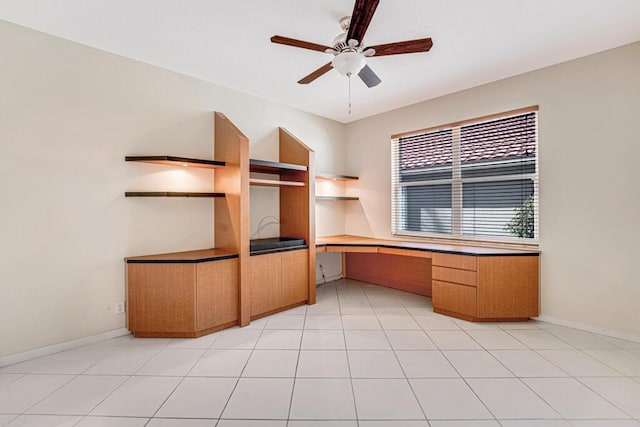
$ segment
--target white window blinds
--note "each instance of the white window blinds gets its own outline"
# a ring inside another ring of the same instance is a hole
[[[522,113],[469,121],[392,139],[392,233],[406,235],[434,235],[474,239],[507,241],[520,240],[531,241],[537,239],[538,226],[537,110]]]

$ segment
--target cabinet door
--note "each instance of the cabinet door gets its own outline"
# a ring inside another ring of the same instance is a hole
[[[522,319],[539,315],[539,256],[503,256],[501,257],[481,257],[479,261],[478,282],[478,316],[483,318]]]
[[[193,332],[195,328],[195,264],[128,264],[127,278],[128,308],[128,329],[133,332],[151,332],[160,333],[183,332]]]
[[[282,252],[282,301],[281,306],[286,306],[307,301],[309,297],[308,274],[308,250],[301,250]]]
[[[196,323],[198,331],[218,326],[238,320],[239,313],[238,308],[238,259],[229,259],[227,260],[207,262],[197,264],[197,283],[196,287],[197,297],[196,309],[197,313]]]
[[[282,270],[281,253],[274,253],[272,254],[258,255],[250,257],[250,268],[251,274],[250,278],[251,312],[251,316],[259,315],[280,307],[282,298],[281,280],[282,276]]]

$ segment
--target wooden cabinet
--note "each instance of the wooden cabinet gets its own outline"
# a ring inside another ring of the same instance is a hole
[[[538,281],[539,256],[475,256],[433,253],[433,306],[435,312],[474,321],[521,320],[537,316],[539,312]]]
[[[262,255],[255,255],[251,257],[251,317],[256,318],[279,311],[307,302],[309,298],[308,249],[293,250]]]
[[[234,325],[247,326],[254,315],[262,315],[302,303],[315,304],[315,171],[313,150],[283,128],[279,129],[279,162],[249,159],[249,139],[222,113],[214,113],[214,161],[163,155],[126,156],[125,161],[142,162],[171,166],[216,169],[213,179],[215,192],[127,192],[125,196],[150,197],[214,197],[214,249],[127,258],[127,326],[138,337],[195,337]],[[284,236],[302,239],[309,249],[251,257],[249,215],[249,185],[276,186],[280,188],[280,232]],[[276,180],[251,176],[251,172],[278,175]]]
[[[539,257],[521,256],[499,257],[478,257],[478,317],[485,319],[519,319],[539,316]]]
[[[236,324],[238,319],[238,258],[202,262],[157,262],[128,262],[127,267],[127,282],[128,328],[138,337],[197,337]]]

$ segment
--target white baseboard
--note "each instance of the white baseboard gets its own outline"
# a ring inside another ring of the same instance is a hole
[[[549,323],[555,324],[560,326],[564,326],[585,331],[599,334],[634,342],[640,343],[640,336],[627,333],[621,331],[597,327],[588,324],[560,319],[550,316],[541,315],[535,318],[534,319]]]
[[[39,357],[45,356],[71,349],[117,337],[126,335],[130,333],[126,328],[120,328],[114,330],[73,340],[47,346],[8,356],[0,357],[0,368],[6,366],[32,359]]]
[[[331,282],[343,278],[342,274],[336,274],[338,275],[329,276],[325,277],[324,281],[320,276],[320,278],[316,278],[316,285],[322,285],[322,284]]]

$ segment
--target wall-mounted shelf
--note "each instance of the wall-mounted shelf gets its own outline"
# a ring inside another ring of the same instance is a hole
[[[339,196],[316,196],[316,201],[354,201],[359,200],[359,197]]]
[[[250,173],[251,172],[274,174],[278,174],[290,172],[303,172],[307,171],[307,167],[303,165],[293,164],[289,163],[277,162],[253,159],[250,159],[249,164]]]
[[[357,176],[353,176],[337,174],[322,172],[320,172],[316,174],[316,179],[321,180],[344,181],[349,181],[356,180],[360,179]]]
[[[151,192],[145,191],[143,192],[125,192],[125,197],[185,197],[212,198],[225,197],[225,193],[199,192]]]
[[[129,161],[138,162],[158,164],[172,166],[193,167],[211,169],[217,168],[225,166],[225,162],[221,161],[198,159],[164,155],[162,156],[126,156],[124,161]]]
[[[249,178],[249,185],[259,186],[280,187],[286,186],[291,187],[304,187],[306,183],[302,182],[295,181],[273,180],[267,179]]]

